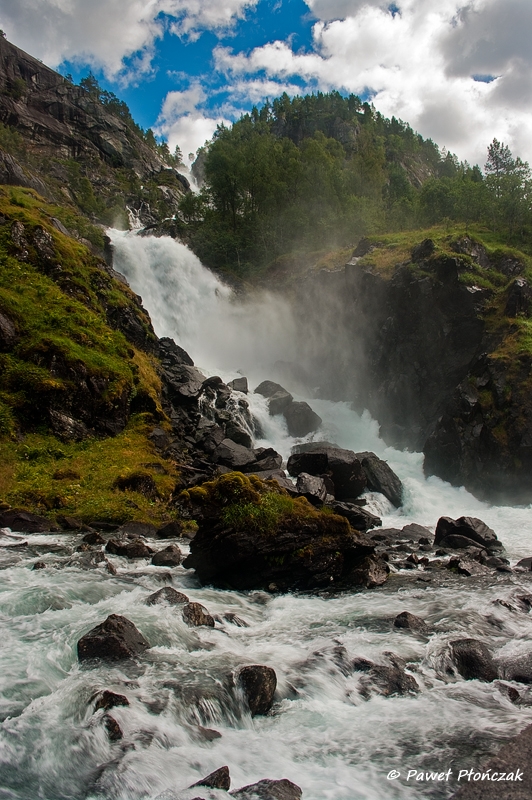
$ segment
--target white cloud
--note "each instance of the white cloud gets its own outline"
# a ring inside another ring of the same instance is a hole
[[[515,153],[532,161],[532,51],[528,39],[532,24],[532,3],[528,0],[470,0],[469,6],[461,6],[459,0],[398,0],[399,13],[391,14],[386,3],[369,0],[306,0],[308,7],[318,19],[313,28],[312,50],[294,53],[289,43],[282,41],[271,42],[250,52],[233,53],[229,48],[218,46],[214,52],[216,67],[234,78],[260,74],[265,79],[289,79],[296,75],[325,91],[336,88],[359,94],[369,90],[375,107],[385,115],[400,117],[421,133],[473,163],[484,163],[487,146],[494,136],[508,143]],[[501,76],[491,83],[482,83],[472,78],[479,74]]]
[[[201,108],[207,97],[202,87],[197,83],[185,90],[169,92],[164,100],[161,111],[154,130],[156,134],[163,136],[167,139],[171,151],[175,150],[176,144],[180,148],[186,161],[190,153],[195,153],[197,149],[210,139],[219,124],[230,125],[230,121],[220,114],[214,116]]]
[[[133,70],[136,75],[144,75],[150,71],[154,45],[163,34],[167,25],[172,33],[194,39],[204,30],[225,31],[244,15],[246,10],[255,6],[258,0],[89,0],[2,0],[0,11],[0,27],[5,30],[9,39],[53,68],[65,60],[77,61],[90,64],[95,68],[102,68],[108,77],[127,79]],[[124,59],[138,54],[132,69],[124,72]]]

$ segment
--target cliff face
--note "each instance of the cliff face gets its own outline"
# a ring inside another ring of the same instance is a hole
[[[360,409],[367,408],[380,423],[382,435],[391,445],[425,451],[425,473],[434,474],[490,500],[532,501],[532,403],[529,398],[532,359],[527,341],[531,291],[526,276],[526,258],[500,250],[492,252],[470,238],[446,236],[436,244],[430,239],[411,247],[363,244],[343,270],[322,271],[305,282],[299,301],[299,309],[318,308],[319,321],[310,328],[301,314],[302,340],[313,342],[308,362],[309,373],[319,376],[322,396],[352,400]]]
[[[157,151],[145,141],[140,130],[123,118],[120,109],[105,105],[84,89],[73,84],[0,36],[0,121],[8,133],[0,139],[0,183],[30,187],[57,201],[70,203],[97,221],[112,225],[121,211],[123,222],[125,206],[131,207],[145,224],[151,224],[175,213],[178,203],[189,188],[187,179],[163,161]]]

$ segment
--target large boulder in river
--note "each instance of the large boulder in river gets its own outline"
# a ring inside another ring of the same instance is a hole
[[[249,477],[239,473],[230,473],[183,494],[190,504],[190,511],[200,526],[190,546],[190,554],[184,561],[185,568],[194,568],[201,582],[241,589],[268,589],[272,591],[348,585],[366,585],[366,576],[356,571],[375,547],[366,537],[353,531],[345,518],[316,510],[303,498],[293,498],[272,482],[265,484],[253,476]]]
[[[477,679],[486,682],[490,682],[496,679],[498,675],[497,667],[492,657],[490,652],[484,643],[478,640],[468,638],[450,642],[452,658],[457,670],[461,676],[467,680]]]
[[[80,661],[95,659],[102,659],[108,661],[114,661],[131,658],[143,652],[151,646],[131,621],[121,615],[111,614],[105,621],[88,632],[78,642],[77,647],[78,657]]]
[[[367,479],[361,463],[353,451],[340,448],[328,442],[313,442],[295,446],[292,450],[292,454],[288,460],[287,468],[290,475],[297,476],[301,471],[316,475],[328,474],[334,484],[336,499],[341,500],[358,497],[365,489],[367,485]]]
[[[242,688],[252,716],[266,714],[270,709],[272,705],[277,684],[277,677],[274,669],[270,667],[261,665],[249,665],[240,669],[238,675],[238,682]]]
[[[336,501],[331,503],[331,507],[335,513],[346,518],[354,529],[365,532],[371,529],[382,526],[382,520],[377,516],[368,511],[364,508],[354,503]]]
[[[322,420],[311,408],[307,402],[291,402],[283,412],[287,425],[288,433],[294,437],[302,437],[317,430],[322,425]]]
[[[25,533],[37,533],[47,531],[56,531],[60,528],[45,518],[22,509],[11,509],[0,513],[0,527],[7,527],[14,531]]]
[[[287,779],[276,780],[264,779],[254,784],[245,786],[236,791],[232,792],[231,795],[234,800],[301,800],[302,796],[302,792],[301,788]]]
[[[401,481],[388,464],[383,460],[378,457],[372,452],[363,452],[356,454],[362,465],[367,481],[367,488],[372,491],[378,492],[384,495],[394,506],[399,507],[402,505],[402,501],[403,489]]]
[[[469,544],[463,543],[459,546],[476,546],[480,545],[488,550],[499,550],[503,549],[503,545],[498,539],[494,531],[490,528],[480,519],[471,517],[462,517],[456,520],[446,517],[441,517],[438,521],[436,528],[434,544],[444,548],[447,544],[447,538],[451,536],[455,537],[459,536],[469,540]],[[458,540],[454,539],[455,547]]]

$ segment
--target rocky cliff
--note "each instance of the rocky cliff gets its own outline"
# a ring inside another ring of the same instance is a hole
[[[431,239],[401,235],[362,241],[346,267],[332,271],[322,270],[304,282],[298,292],[303,340],[311,343],[307,364],[310,374],[319,375],[322,395],[353,400],[359,408],[368,408],[380,424],[383,436],[392,445],[425,451],[425,470],[490,500],[532,501],[532,406],[529,396],[531,370],[529,258],[507,248],[485,246],[479,237],[433,231]],[[310,305],[319,311],[309,324],[306,311]]]
[[[75,85],[0,36],[0,183],[30,187],[51,199],[71,205],[103,224],[126,223],[125,207],[131,208],[145,224],[151,224],[175,213],[178,203],[189,188],[187,179],[165,161],[130,118],[126,107],[118,102],[105,104],[98,97],[80,86]]]

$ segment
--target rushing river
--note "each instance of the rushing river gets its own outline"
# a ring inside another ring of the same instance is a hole
[[[501,684],[466,681],[447,674],[446,652],[450,640],[468,637],[484,640],[496,657],[531,651],[532,617],[493,602],[532,591],[532,575],[497,573],[487,579],[398,572],[380,589],[328,596],[231,592],[200,587],[192,573],[179,566],[170,570],[111,556],[118,573],[83,569],[72,551],[77,537],[60,534],[26,536],[27,546],[4,534],[0,536],[0,800],[131,800],[168,798],[224,764],[230,767],[233,788],[265,778],[288,778],[302,787],[304,800],[378,800],[448,798],[457,786],[451,781],[424,783],[405,780],[409,770],[457,773],[474,765],[532,720],[526,687],[517,685],[524,702],[513,705]],[[297,360],[289,308],[265,294],[246,304],[234,303],[230,293],[185,247],[167,238],[154,239],[114,233],[115,266],[143,298],[158,335],[175,337],[207,374],[220,374],[226,381],[245,373],[254,387],[277,360]],[[412,521],[434,528],[439,515],[480,517],[498,533],[512,562],[532,553],[530,508],[491,507],[435,478],[423,478],[421,455],[392,450],[379,439],[377,423],[366,414],[358,416],[347,403],[308,400],[323,420],[321,438],[358,451],[372,450],[387,460],[405,483],[405,503],[398,511],[379,495],[368,496],[369,508],[382,516],[384,527],[402,527]],[[112,613],[127,616],[152,645],[137,663],[81,667],[76,656],[77,639]],[[362,698],[357,675],[345,670],[339,652],[380,662],[387,651],[405,659],[421,690],[415,696]],[[269,716],[251,718],[231,687],[230,674],[245,663],[274,666],[278,679],[277,700]],[[216,628],[187,628],[176,608],[145,605],[145,597],[168,582],[217,616]],[[248,394],[251,410],[263,425],[264,441],[287,457],[293,444],[280,418],[269,418],[263,397]],[[127,696],[130,705],[111,711],[124,733],[122,741],[110,742],[100,711],[94,712],[94,696],[105,688]],[[422,617],[432,629],[428,638],[392,629],[393,618],[403,609]],[[235,613],[248,627],[239,627],[224,618]],[[32,571],[32,564],[45,559],[48,568]],[[402,773],[397,780],[386,780],[391,769]]]

